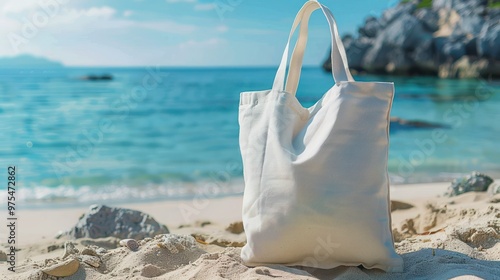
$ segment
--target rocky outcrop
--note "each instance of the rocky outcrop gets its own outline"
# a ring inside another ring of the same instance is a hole
[[[369,16],[358,30],[357,36],[350,35],[344,36],[343,40],[351,70],[355,73],[360,72],[383,74],[405,75],[420,74],[433,75],[445,78],[500,77],[500,8],[494,8],[490,1],[484,0],[443,0],[425,1],[416,0],[412,1],[403,1],[397,5],[383,12],[380,18]],[[322,67],[331,72],[331,63],[329,57]]]

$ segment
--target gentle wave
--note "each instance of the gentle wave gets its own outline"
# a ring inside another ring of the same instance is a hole
[[[85,206],[94,203],[110,204],[141,202],[163,200],[194,199],[198,197],[209,198],[217,198],[227,196],[242,194],[244,186],[242,180],[236,179],[229,182],[215,181],[202,181],[194,183],[177,182],[173,182],[169,184],[147,184],[140,186],[114,185],[96,186],[77,186],[61,185],[56,187],[38,186],[27,188],[18,188],[17,197],[17,204],[24,208],[28,208],[78,206]],[[5,201],[6,197],[6,193],[1,192],[0,195],[0,201]]]

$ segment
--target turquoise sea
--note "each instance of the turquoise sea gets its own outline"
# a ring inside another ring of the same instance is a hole
[[[272,84],[276,68],[236,68],[199,69],[145,68],[63,68],[55,70],[0,70],[0,167],[7,183],[7,167],[14,164],[18,170],[18,200],[26,207],[87,204],[97,202],[118,202],[154,199],[178,199],[202,194],[212,196],[234,195],[243,192],[241,160],[238,145],[238,127],[237,116],[240,91],[269,89]],[[500,178],[500,83],[483,79],[461,80],[444,80],[428,77],[357,76],[359,81],[395,81],[396,92],[391,116],[409,120],[416,120],[441,124],[442,128],[417,128],[395,125],[391,128],[389,170],[392,183],[447,181],[477,169]],[[304,106],[312,106],[333,84],[331,75],[318,68],[304,68],[297,96]],[[111,81],[87,81],[78,78],[90,74],[111,74],[115,78]]]

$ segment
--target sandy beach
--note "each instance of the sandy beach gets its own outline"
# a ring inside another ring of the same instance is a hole
[[[358,267],[342,267],[326,270],[276,265],[257,267],[247,267],[242,264],[238,254],[245,243],[245,236],[240,223],[242,196],[213,199],[200,197],[189,200],[126,204],[113,206],[137,210],[149,214],[160,223],[168,227],[170,234],[137,240],[139,248],[132,250],[119,244],[120,239],[115,237],[93,239],[85,238],[71,240],[71,245],[67,245],[69,238],[64,236],[57,239],[56,235],[74,226],[87,208],[20,210],[18,214],[16,273],[8,271],[9,264],[4,261],[0,262],[1,279],[59,279],[41,271],[52,271],[58,266],[77,270],[70,276],[61,279],[271,279],[275,278],[294,279],[497,279],[500,274],[500,197],[484,192],[471,192],[453,197],[443,197],[449,183],[391,186],[392,222],[396,251],[403,256],[405,264],[404,273],[385,273],[379,270],[369,270]],[[8,244],[2,240],[1,250],[8,253]],[[5,228],[1,232],[5,237]],[[73,252],[68,252],[74,246]]]

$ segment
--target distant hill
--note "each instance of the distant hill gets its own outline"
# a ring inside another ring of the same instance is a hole
[[[41,57],[31,56],[33,55],[22,54],[24,55],[20,55],[11,57],[0,57],[0,69],[12,68],[19,69],[19,68],[28,69],[37,68],[35,69],[48,68],[60,68],[64,67],[62,63],[54,61]]]

